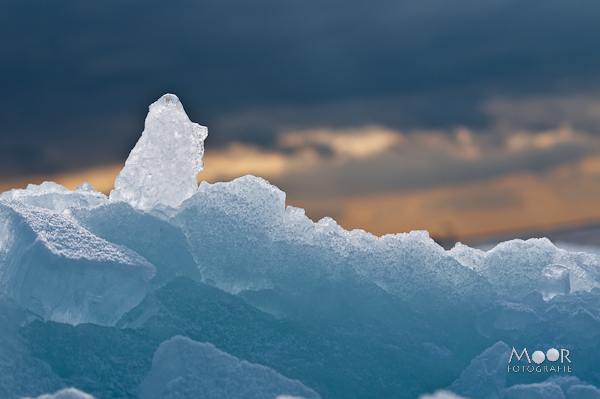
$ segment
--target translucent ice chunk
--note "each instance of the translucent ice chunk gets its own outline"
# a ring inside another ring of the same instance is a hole
[[[558,385],[548,382],[543,383],[527,384],[528,385],[523,384],[515,385],[507,389],[506,394],[506,399],[565,399],[564,393]]]
[[[480,276],[451,257],[424,232],[415,232],[377,237],[362,230],[346,231],[328,216],[315,223],[307,218],[302,210],[291,207],[285,208],[285,193],[262,178],[248,175],[226,183],[211,184],[203,182],[196,194],[182,204],[180,213],[173,220],[180,226],[188,239],[192,253],[201,270],[205,283],[212,281],[218,288],[236,294],[244,290],[270,289],[274,286],[296,288],[303,282],[309,284],[326,279],[332,281],[349,281],[357,279],[376,285],[388,292],[411,300],[414,304],[431,303],[442,298],[443,302],[473,300],[479,303],[488,300],[489,284]]]
[[[492,249],[486,252],[459,244],[448,253],[467,267],[475,271],[486,278],[493,286],[495,291],[500,297],[515,300],[520,300],[534,290],[559,290],[555,293],[566,293],[572,291],[589,291],[596,287],[600,286],[600,259],[594,255],[581,252],[575,253],[556,248],[548,238],[530,239],[525,241],[517,239],[501,243]],[[561,270],[554,268],[546,269],[547,265],[560,264]]]
[[[420,396],[419,399],[468,399],[461,396],[459,396],[449,391],[441,390],[439,391],[438,391],[433,394],[428,394]]]
[[[40,396],[34,399],[95,399],[94,397],[83,392],[75,388],[65,388],[53,394],[45,394]],[[32,399],[30,398],[23,398],[26,399]]]
[[[207,128],[190,121],[176,95],[166,94],[150,106],[142,135],[128,157],[125,166],[115,181],[115,188],[110,195],[110,199],[126,201],[136,208],[148,211],[159,204],[176,207],[198,190],[197,174],[203,169],[202,157],[204,153],[204,141],[208,134]]]
[[[507,373],[506,366],[510,348],[504,342],[500,341],[493,345],[471,361],[470,365],[463,371],[459,379],[454,382],[450,388],[452,391],[469,397],[494,399],[499,397],[499,392],[505,386]]]
[[[70,215],[83,227],[95,235],[113,243],[125,246],[135,251],[153,264],[157,269],[156,276],[151,280],[154,287],[163,285],[168,281],[178,275],[185,275],[200,282],[200,272],[190,253],[186,238],[180,229],[167,222],[142,211],[132,208],[129,204],[122,202],[116,202],[96,207],[92,209],[70,209]]]
[[[285,193],[264,179],[251,175],[247,175],[228,182],[211,184],[203,181],[200,185],[197,194],[184,203],[181,208],[183,213],[189,216],[196,215],[206,218],[213,217],[223,214],[240,223],[249,223],[265,230],[269,230],[282,224],[285,208]]]
[[[175,217],[174,222],[180,225],[190,244],[191,252],[199,266],[205,282],[213,281],[220,288],[236,293],[246,289],[265,288],[271,284],[270,276],[266,275],[264,269],[273,265],[270,235],[279,233],[277,227],[281,225],[285,208],[285,194],[262,178],[248,175],[226,183],[211,184],[202,182],[196,194],[182,204],[180,213]]]
[[[113,244],[97,237],[78,225],[70,217],[36,207],[29,207],[15,201],[0,201],[0,290],[25,308],[45,319],[73,324],[88,322],[105,325],[114,325],[122,315],[141,301],[149,286],[149,282],[155,273],[155,267],[138,254],[125,247]]]
[[[25,204],[31,205],[48,209],[58,212],[62,212],[68,208],[87,208],[106,203],[108,199],[104,194],[95,191],[89,183],[84,183],[77,187],[77,191],[72,191],[63,186],[53,182],[46,181],[39,185],[29,184],[26,189],[14,189],[0,194],[0,199],[9,200],[16,200]]]
[[[479,333],[489,337],[491,333],[494,329],[501,330],[520,330],[535,322],[541,320],[534,309],[529,306],[519,303],[515,303],[504,301],[498,301],[493,307],[483,312],[478,315],[477,326]]]
[[[481,303],[489,300],[489,284],[480,276],[451,257],[429,237],[428,232],[416,232],[378,237],[361,230],[346,231],[331,218],[324,218],[315,223],[306,217],[302,209],[291,207],[285,208],[285,193],[263,179],[252,176],[245,176],[230,182],[214,184],[202,183],[198,192],[182,204],[180,212],[173,221],[181,226],[188,239],[192,253],[202,272],[203,281],[231,293],[238,293],[244,290],[270,289],[274,287],[296,289],[301,284],[314,287],[314,281],[360,281],[378,286],[387,292],[408,299],[417,306],[441,300],[445,303],[469,300]]]
[[[542,270],[541,288],[541,292],[546,300],[550,299],[559,294],[568,294],[570,291],[570,286],[569,269],[559,264],[553,264],[546,267]]]
[[[286,378],[270,368],[240,360],[215,348],[212,344],[195,342],[180,335],[160,344],[153,358],[151,371],[141,385],[141,399],[197,398],[218,399],[238,398],[253,399],[275,398],[280,395],[290,395],[310,399],[318,399],[318,395],[298,381]]]

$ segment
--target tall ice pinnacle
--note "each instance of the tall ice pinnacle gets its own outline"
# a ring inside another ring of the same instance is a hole
[[[110,192],[110,200],[126,201],[136,208],[148,211],[160,204],[176,207],[196,192],[198,187],[197,175],[203,168],[204,141],[208,134],[208,129],[196,123],[191,122],[177,96],[170,94],[165,94],[150,106],[142,135],[128,157],[124,167],[115,181],[115,189]]]

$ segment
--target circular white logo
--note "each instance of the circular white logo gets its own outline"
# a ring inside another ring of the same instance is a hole
[[[558,360],[559,358],[559,352],[557,349],[553,348],[548,350],[546,356],[549,361],[554,362]]]
[[[536,364],[540,364],[544,362],[545,358],[545,356],[543,352],[541,351],[535,351],[532,355],[532,359]]]

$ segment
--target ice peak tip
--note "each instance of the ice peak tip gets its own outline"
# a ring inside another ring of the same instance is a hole
[[[174,94],[169,93],[165,93],[159,100],[159,101],[163,101],[168,104],[174,103],[178,103],[180,102],[178,97]]]
[[[181,105],[181,103],[178,97],[174,94],[166,93],[168,94],[165,94],[161,97],[154,103],[152,105],[158,104],[168,106],[174,106]]]
[[[175,110],[185,112],[182,104],[178,97],[174,94],[168,93],[162,96],[156,101],[149,106],[150,113],[155,112],[161,113],[163,111],[171,110]]]

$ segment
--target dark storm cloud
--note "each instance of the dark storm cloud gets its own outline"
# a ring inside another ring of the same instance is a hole
[[[378,123],[397,128],[418,127],[446,127],[462,124],[481,128],[494,121],[479,106],[490,95],[510,96],[585,93],[599,88],[600,7],[596,0],[572,2],[554,1],[489,1],[461,0],[377,1],[292,1],[270,0],[242,1],[105,1],[99,2],[8,0],[0,3],[0,176],[66,169],[123,159],[140,135],[147,106],[166,91],[178,94],[192,119],[209,126],[211,134],[206,145],[223,145],[233,140],[272,146],[279,127],[306,127],[317,124],[331,126]]]
[[[491,155],[485,158],[469,159],[462,160],[450,157],[446,154],[425,153],[400,156],[393,154],[378,154],[373,157],[351,162],[323,164],[316,172],[292,171],[270,179],[271,182],[293,197],[317,198],[321,196],[350,196],[368,193],[376,193],[423,189],[438,186],[448,186],[470,182],[484,181],[500,176],[523,172],[545,172],[562,163],[576,161],[594,151],[580,144],[568,143],[544,150],[536,149]]]

